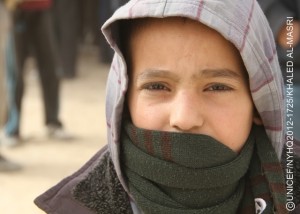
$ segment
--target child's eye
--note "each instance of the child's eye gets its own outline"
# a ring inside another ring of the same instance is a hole
[[[206,90],[206,91],[219,92],[225,92],[233,90],[232,88],[227,86],[223,84],[215,84],[211,86],[209,86]]]
[[[169,91],[169,88],[164,85],[165,84],[159,83],[151,83],[144,85],[143,88],[144,89],[151,91],[157,91],[164,90]]]

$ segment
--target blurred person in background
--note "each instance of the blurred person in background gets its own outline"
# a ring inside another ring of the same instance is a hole
[[[8,1],[3,1],[1,0],[0,3],[0,126],[1,128],[4,124],[6,111],[7,109],[6,83],[5,79],[6,67],[6,54],[5,54],[9,36],[8,37],[10,30],[10,20],[9,13],[6,7],[5,8],[5,3],[8,3]],[[8,160],[1,153],[0,155],[0,172],[6,172],[19,170],[21,167],[17,164]],[[10,7],[10,4],[7,4],[8,7]]]
[[[22,100],[24,93],[24,79],[25,71],[24,67],[26,60],[30,55],[32,53],[36,60],[37,67],[39,74],[41,84],[45,115],[45,123],[47,127],[48,136],[52,138],[63,139],[69,139],[70,135],[65,132],[61,122],[58,117],[59,113],[59,79],[56,72],[58,68],[57,49],[57,45],[54,34],[52,14],[50,10],[52,6],[52,0],[20,0],[15,9],[13,15],[13,34],[16,52],[17,72],[16,76],[8,75],[10,83],[12,87],[9,93],[10,99],[8,118],[5,128],[4,136],[1,143],[6,146],[12,146],[19,145],[21,139],[20,126]],[[8,73],[12,72],[8,67]]]
[[[290,76],[290,74],[286,72],[286,65],[288,61],[293,61],[293,79],[292,77],[293,85],[293,110],[293,117],[291,117],[293,120],[293,135],[294,139],[293,144],[294,158],[293,156],[294,176],[294,191],[298,194],[294,194],[295,199],[295,203],[300,203],[300,0],[258,0],[270,24],[270,26],[273,32],[277,47],[278,56],[282,71],[285,84],[287,83],[287,76]],[[289,26],[287,26],[287,17],[293,17],[292,28]],[[289,46],[287,38],[288,37],[288,33],[293,36],[292,39],[293,45]],[[287,57],[287,50],[291,50],[289,49],[293,48],[293,58]],[[283,166],[286,166],[285,160],[287,160],[285,149],[283,155]],[[298,211],[300,214],[300,206],[298,206]],[[287,27],[289,27],[289,31],[287,31]],[[287,117],[286,119],[288,120],[291,118]]]
[[[99,46],[100,62],[104,63],[105,64],[111,63],[111,61],[113,57],[113,52],[106,40],[103,34],[100,33],[99,36]],[[102,26],[107,19],[111,16],[113,12],[113,8],[111,6],[111,2],[113,1],[107,0],[99,0],[99,26]]]
[[[84,1],[80,1],[80,28],[79,33],[80,41],[84,44],[94,45],[97,44],[100,27],[98,21],[98,6],[101,2],[98,0],[86,0]]]
[[[61,66],[58,72],[60,78],[70,79],[76,77],[77,71],[76,72],[78,50],[79,20],[79,12],[80,0],[54,0],[53,14],[55,30],[56,35],[58,43],[58,52],[60,61],[58,62]]]

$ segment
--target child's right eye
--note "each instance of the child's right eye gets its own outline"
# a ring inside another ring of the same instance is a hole
[[[164,85],[165,84],[159,83],[148,83],[150,84],[146,84],[143,86],[143,90],[144,89],[151,91],[159,91],[163,90],[166,91],[170,91],[169,88]]]

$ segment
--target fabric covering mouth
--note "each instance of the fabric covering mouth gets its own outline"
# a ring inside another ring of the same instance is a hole
[[[226,202],[226,206],[231,206],[233,210],[236,210],[244,192],[245,182],[244,177],[248,170],[253,152],[254,148],[254,139],[251,133],[241,152],[238,154],[226,146],[209,136],[203,135],[184,133],[154,131],[137,128],[131,122],[125,122],[123,127],[122,140],[121,162],[124,166],[125,175],[128,179],[130,191],[133,193],[134,197],[143,202],[151,202],[158,200],[168,206],[175,207],[179,209],[192,208],[203,208]],[[149,204],[145,207],[156,207]]]

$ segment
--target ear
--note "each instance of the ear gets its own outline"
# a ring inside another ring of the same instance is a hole
[[[255,108],[253,115],[253,123],[257,125],[263,125],[262,119],[261,118],[257,110]]]

